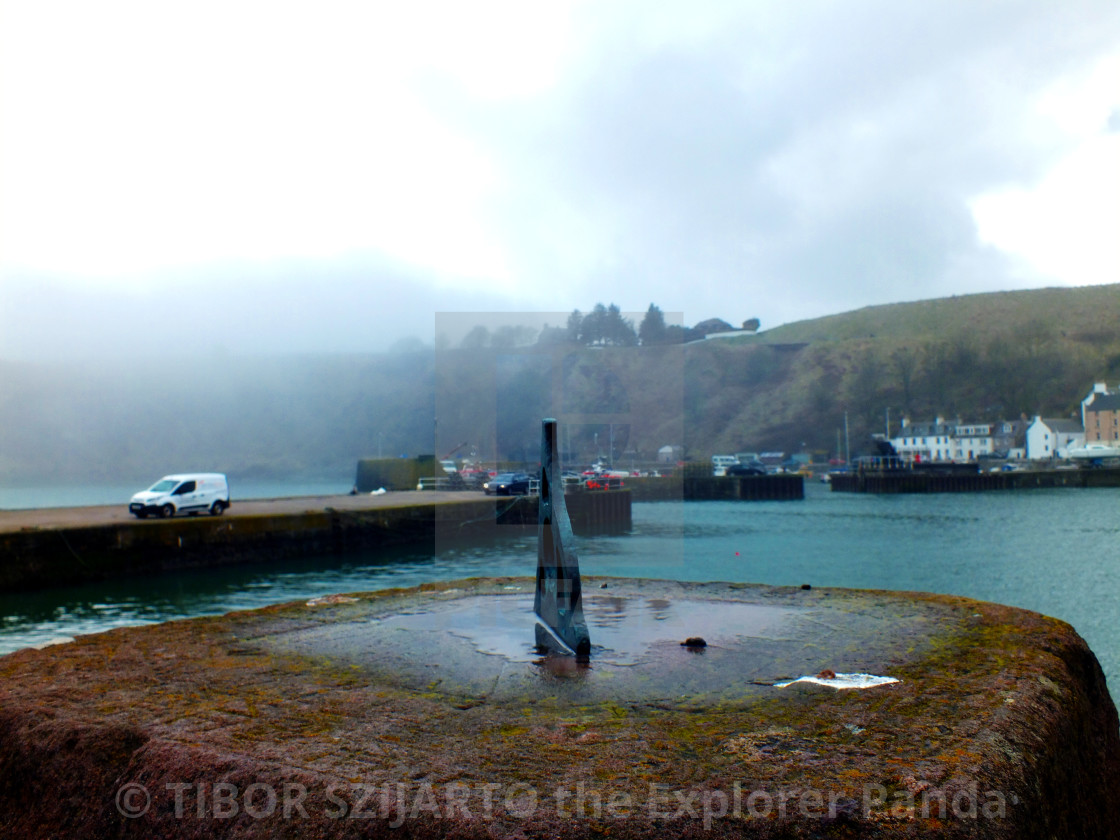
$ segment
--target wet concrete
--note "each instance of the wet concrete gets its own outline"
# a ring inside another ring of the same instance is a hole
[[[583,665],[562,657],[542,657],[535,649],[532,588],[510,583],[499,592],[479,595],[455,588],[389,603],[355,602],[345,620],[271,636],[261,644],[273,654],[296,655],[348,664],[400,689],[437,691],[448,696],[500,702],[529,702],[560,697],[571,703],[654,703],[665,707],[698,708],[749,702],[771,691],[772,684],[829,668],[835,671],[858,671],[899,661],[900,651],[922,652],[937,629],[937,611],[912,611],[908,616],[871,614],[833,608],[828,596],[795,589],[785,598],[758,599],[754,588],[733,588],[726,584],[684,592],[677,584],[646,581],[640,587],[620,580],[585,592],[584,607],[593,643],[591,661]],[[707,643],[698,650],[681,643],[697,636]]]
[[[584,578],[585,608],[594,647],[589,667],[570,657],[534,655],[531,578],[461,580],[411,589],[329,597],[218,617],[116,630],[45,649],[0,656],[0,826],[6,837],[709,837],[1117,838],[1116,802],[1120,801],[1120,724],[1095,657],[1067,624],[1029,612],[965,599],[903,593]],[[900,682],[844,691],[813,684],[774,685],[799,676],[833,672],[891,676]],[[705,647],[680,643],[700,635]]]

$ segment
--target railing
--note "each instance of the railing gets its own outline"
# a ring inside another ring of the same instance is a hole
[[[464,490],[471,489],[481,489],[460,482],[456,485],[450,477],[423,477],[418,480],[417,491],[442,491],[458,489]],[[540,479],[530,478],[528,485],[528,495],[540,495]]]
[[[866,456],[855,459],[854,464],[858,472],[894,472],[913,469],[913,463],[898,456]]]

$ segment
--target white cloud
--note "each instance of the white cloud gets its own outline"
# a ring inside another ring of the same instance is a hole
[[[96,4],[47,1],[14,7],[5,15],[2,172],[5,195],[0,210],[3,259],[7,264],[119,282],[142,282],[145,274],[183,265],[372,252],[423,267],[453,283],[457,277],[510,282],[504,247],[485,209],[501,181],[490,153],[434,111],[441,86],[478,99],[499,100],[530,96],[554,81],[567,47],[564,9],[498,0],[481,3],[334,3],[206,2],[181,6],[112,0]]]
[[[1087,139],[1049,171],[1041,182],[1028,189],[1007,190],[979,197],[972,204],[981,239],[1015,257],[1020,267],[1020,280],[1025,283],[1052,282],[1072,286],[1120,282],[1120,185],[1120,133]]]
[[[0,28],[0,308],[35,291],[81,286],[142,301],[149,287],[212,284],[214,288],[283,286],[288,302],[329,296],[338,332],[325,346],[359,346],[370,337],[342,314],[354,300],[377,300],[386,342],[432,300],[507,309],[586,310],[599,301],[642,310],[651,302],[689,318],[760,316],[766,325],[876,303],[1045,283],[1115,280],[1115,261],[1099,248],[1116,222],[1115,145],[1120,8],[1107,0],[986,4],[949,0],[936,8],[878,0],[853,5],[709,0],[687,7],[661,0],[595,2],[308,0],[210,0],[174,5],[138,0],[7,0]],[[140,306],[121,333],[146,327]],[[226,297],[228,306],[243,305],[256,294]]]
[[[1102,59],[1086,73],[1059,79],[1042,92],[1037,101],[1037,112],[1051,121],[1054,131],[1060,133],[1067,150],[1034,184],[989,192],[972,200],[971,206],[981,240],[1009,254],[1016,262],[1022,283],[1054,282],[1071,286],[1120,282],[1120,154],[1120,135],[1109,123],[1120,108],[1120,53]]]

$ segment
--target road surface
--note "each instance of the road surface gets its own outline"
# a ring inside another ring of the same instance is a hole
[[[352,511],[463,501],[484,498],[481,491],[402,491],[376,495],[330,495],[241,501],[234,498],[232,506],[223,516],[230,517],[299,513],[329,508]],[[158,526],[160,519],[150,517],[144,520],[138,520],[128,512],[126,503],[117,505],[17,510],[0,510],[0,533],[34,529],[57,529],[101,526],[131,522]]]

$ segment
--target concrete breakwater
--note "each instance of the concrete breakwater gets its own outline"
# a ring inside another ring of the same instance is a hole
[[[585,578],[585,606],[600,638],[589,668],[568,657],[527,656],[533,636],[533,577],[451,580],[410,589],[336,595],[218,616],[110,631],[0,657],[0,811],[6,837],[319,838],[637,838],[907,838],[1033,840],[1119,837],[1115,803],[1120,795],[1120,725],[1095,656],[1068,624],[1030,612],[961,598],[913,593],[602,578]],[[845,691],[831,685],[839,676],[879,675],[890,682]],[[710,640],[699,652],[678,642],[697,633]]]
[[[340,496],[238,503],[224,516],[179,517],[171,520],[133,520],[121,507],[36,511],[7,511],[0,516],[0,591],[34,590],[123,576],[268,561],[319,554],[336,554],[404,545],[432,545],[469,539],[486,540],[508,532],[508,527],[536,528],[538,497],[482,497],[472,494],[410,492],[380,496]],[[577,534],[624,532],[631,527],[631,494],[625,490],[571,494],[568,498],[569,513]]]
[[[624,478],[624,487],[632,492],[635,501],[662,501],[673,500],[696,501],[754,501],[799,500],[804,498],[803,476],[797,475],[737,476],[716,477],[715,476],[680,476],[653,478]]]
[[[868,470],[850,474],[834,474],[830,481],[832,491],[882,494],[903,493],[975,492],[993,490],[1013,490],[1066,487],[1079,488],[1102,487],[1120,487],[1120,468],[1085,468],[1083,469],[1014,471],[970,474],[927,472],[914,470],[886,471]]]

